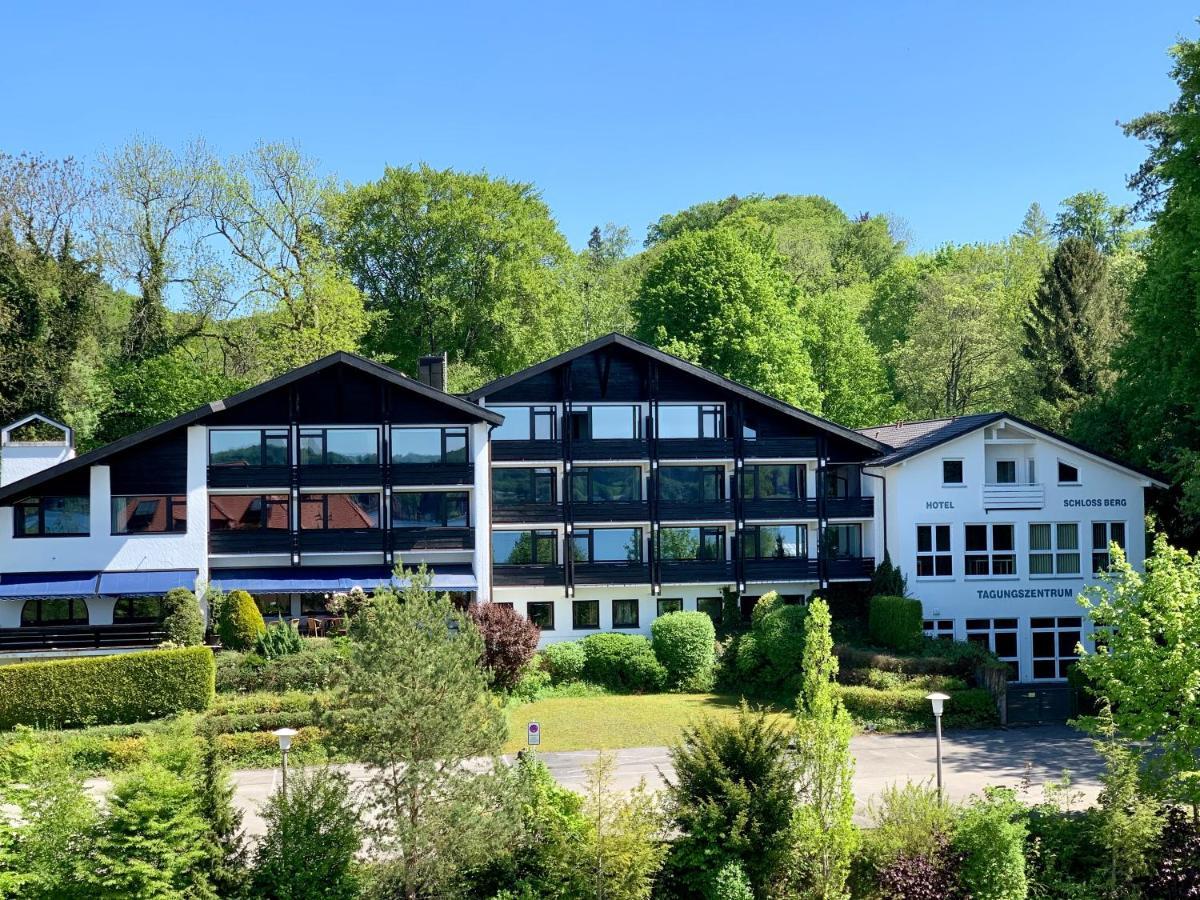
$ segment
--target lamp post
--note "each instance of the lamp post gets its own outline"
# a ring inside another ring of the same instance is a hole
[[[936,780],[939,803],[944,802],[943,791],[942,756],[942,733],[941,722],[945,701],[950,699],[949,695],[938,692],[927,694],[926,699],[931,702],[935,723],[936,747]]]
[[[282,791],[286,798],[287,785],[288,763],[288,755],[293,739],[298,732],[294,729],[284,727],[274,731],[273,735],[277,738],[281,753]]]

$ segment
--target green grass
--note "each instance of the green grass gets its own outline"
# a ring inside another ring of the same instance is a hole
[[[622,695],[609,694],[589,697],[555,697],[515,706],[509,712],[509,738],[504,747],[505,752],[514,752],[526,746],[526,725],[534,720],[541,726],[542,742],[539,749],[547,752],[592,749],[609,749],[668,745],[676,740],[685,726],[704,716],[726,719],[736,716],[741,699],[731,695],[703,694],[668,694]],[[776,711],[773,715],[791,719],[787,713]]]

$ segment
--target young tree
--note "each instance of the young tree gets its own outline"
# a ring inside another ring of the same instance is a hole
[[[1111,546],[1112,564],[1099,585],[1086,590],[1081,600],[1094,626],[1096,652],[1082,652],[1078,666],[1095,687],[1096,693],[1111,703],[1113,724],[1129,740],[1151,742],[1156,751],[1146,762],[1165,794],[1192,804],[1194,815],[1200,808],[1200,795],[1179,775],[1195,771],[1200,747],[1200,706],[1194,697],[1200,673],[1200,559],[1169,545],[1166,536],[1159,533],[1154,540],[1152,555],[1146,559],[1144,575],[1136,572],[1117,546]]]
[[[588,769],[588,780],[582,813],[589,826],[578,862],[583,875],[583,890],[576,895],[582,900],[649,900],[655,877],[667,852],[661,836],[661,817],[655,797],[646,791],[644,782],[624,797],[617,796],[611,785],[614,760],[602,752]]]
[[[206,855],[200,866],[216,894],[222,898],[235,898],[241,896],[248,883],[247,853],[242,826],[242,813],[234,803],[234,788],[214,740],[206,738],[200,751],[195,779],[195,788],[199,814],[208,825],[204,843]]]
[[[468,616],[456,609],[447,596],[431,593],[427,571],[403,573],[410,583],[400,595],[381,589],[354,620],[350,658],[329,723],[330,732],[353,757],[366,763],[370,772],[365,807],[366,833],[383,863],[382,880],[394,894],[412,899],[451,892],[466,871],[488,859],[497,846],[505,846],[516,832],[516,814],[502,772],[476,774],[465,765],[472,757],[496,756],[508,730],[500,704],[487,690],[487,677],[477,664],[484,650],[483,641]]]
[[[854,810],[853,780],[854,764],[848,748],[854,726],[836,691],[837,658],[833,652],[829,607],[823,599],[812,600],[805,629],[801,692],[797,702],[796,744],[800,770],[801,797],[794,819],[798,875],[807,896],[829,900],[848,897],[846,885],[853,855],[858,845],[859,834],[852,821]]]

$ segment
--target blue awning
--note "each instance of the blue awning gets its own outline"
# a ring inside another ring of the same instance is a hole
[[[98,593],[111,596],[136,596],[159,595],[178,587],[194,589],[198,572],[195,568],[182,570],[146,570],[122,572],[104,572],[100,574]]]
[[[81,597],[94,596],[99,573],[93,572],[41,572],[39,573],[6,573],[0,576],[0,599],[48,598],[53,597]]]
[[[391,570],[385,566],[352,566],[348,567],[305,567],[214,569],[210,572],[210,584],[223,591],[241,589],[252,593],[328,593],[338,591],[347,591],[356,586],[369,591],[383,585],[403,586],[392,576]],[[432,588],[439,590],[465,591],[477,589],[477,582],[469,565],[447,565],[433,571]]]

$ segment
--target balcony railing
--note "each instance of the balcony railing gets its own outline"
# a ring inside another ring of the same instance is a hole
[[[988,483],[983,486],[983,504],[986,509],[1042,509],[1045,504],[1045,489],[1043,484],[1004,484]]]
[[[544,502],[528,502],[492,506],[492,521],[499,523],[534,523],[561,522],[563,517],[563,509],[561,504]]]
[[[291,483],[291,467],[284,465],[269,465],[265,466],[208,466],[207,482],[209,487],[224,488],[257,487],[288,487]]]
[[[390,466],[391,483],[395,485],[471,485],[474,481],[474,465],[420,464],[399,464]]]
[[[769,437],[743,441],[743,454],[746,459],[777,458],[789,459],[794,458],[817,458],[816,438],[802,437]]]
[[[658,457],[662,459],[725,459],[733,456],[735,442],[726,438],[660,438],[657,445]]]
[[[491,444],[492,460],[509,461],[550,461],[562,459],[562,442],[557,440],[493,440]]]
[[[572,520],[576,522],[610,522],[647,521],[649,514],[649,503],[642,501],[572,502],[571,507]]]
[[[732,583],[734,579],[733,562],[721,560],[662,560],[659,567],[661,583],[668,584],[718,583],[726,584]]]
[[[221,554],[231,553],[242,554],[264,554],[287,553],[291,551],[291,534],[288,530],[266,529],[244,529],[245,530],[211,531],[208,540],[210,553]]]
[[[667,521],[729,520],[733,518],[733,505],[731,500],[700,500],[694,501],[660,500],[658,504],[659,520]]]
[[[302,552],[320,552],[325,553],[348,552],[383,552],[384,534],[381,529],[375,529],[319,529],[300,530],[299,535],[299,545]]]
[[[747,581],[799,581],[817,580],[817,560],[807,558],[777,558],[779,559],[745,560],[743,566],[744,576]]]
[[[621,585],[638,584],[648,584],[650,580],[649,566],[645,563],[631,562],[576,562],[573,568],[575,584],[592,585],[617,584]]]
[[[562,565],[539,565],[535,564],[519,565],[498,564],[493,566],[493,584],[501,586],[525,585],[532,586],[559,586],[564,584],[564,570]]]
[[[771,499],[747,499],[743,501],[743,514],[746,519],[762,519],[775,521],[793,519],[817,519],[817,501],[800,498],[773,498]]]
[[[825,513],[827,518],[869,518],[874,516],[874,497],[868,496],[858,497],[825,497]]]
[[[644,439],[578,439],[571,442],[571,455],[574,460],[601,460],[622,459],[639,460],[648,458],[648,445]]]
[[[380,486],[383,482],[383,468],[378,465],[347,465],[302,465],[298,467],[300,485],[304,487],[327,486]]]
[[[0,653],[10,652],[56,650],[80,650],[135,647],[154,647],[166,639],[167,635],[159,623],[130,623],[107,625],[73,625],[9,628],[0,629]]]
[[[428,528],[406,528],[392,530],[392,549],[396,551],[469,550],[475,549],[475,529],[468,527],[430,527]]]
[[[871,580],[875,567],[875,562],[873,558],[842,557],[826,560],[826,574],[828,578],[839,580]]]

